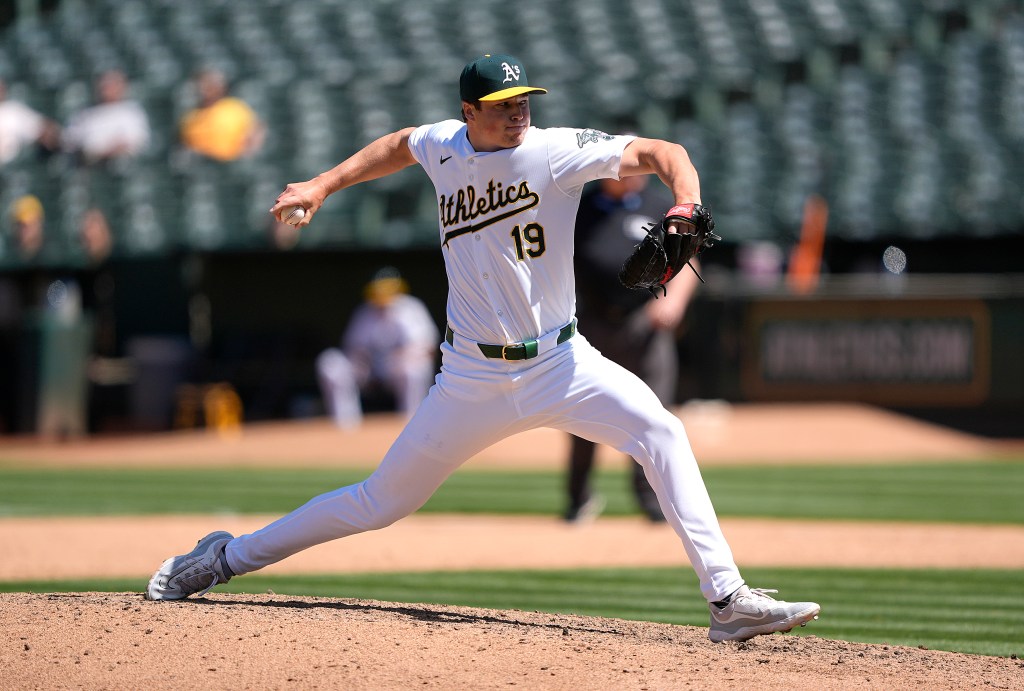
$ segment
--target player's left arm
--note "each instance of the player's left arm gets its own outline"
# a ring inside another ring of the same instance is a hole
[[[684,147],[678,144],[656,139],[636,138],[625,147],[620,162],[619,177],[648,174],[655,174],[673,193],[676,205],[691,203],[701,203],[699,176]]]
[[[701,204],[699,176],[683,146],[661,140],[638,138],[626,145],[619,160],[619,177],[654,173],[671,191],[675,198],[675,205],[668,210],[662,222],[648,229],[648,233],[625,261],[619,275],[620,282],[628,288],[666,292],[665,284],[678,275],[682,267],[692,261],[700,251],[721,238],[713,233],[715,226],[709,210]]]

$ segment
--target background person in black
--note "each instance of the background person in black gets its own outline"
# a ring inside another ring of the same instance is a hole
[[[666,295],[657,299],[647,292],[626,289],[618,281],[618,272],[635,244],[646,235],[645,226],[660,221],[672,201],[658,187],[647,189],[648,176],[634,176],[618,180],[607,178],[593,183],[582,198],[577,218],[575,267],[577,282],[577,316],[591,343],[606,356],[642,378],[666,406],[673,404],[678,376],[678,357],[675,331],[699,282],[689,269],[676,277]],[[595,517],[604,507],[604,499],[592,490],[590,477],[595,461],[596,444],[572,435],[568,474],[568,507],[564,517],[571,522],[581,522]],[[653,522],[665,521],[654,492],[638,463],[631,463],[632,490],[643,513]]]

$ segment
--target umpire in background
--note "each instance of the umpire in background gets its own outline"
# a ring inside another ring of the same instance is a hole
[[[577,218],[575,267],[577,282],[577,316],[591,343],[606,356],[640,377],[655,393],[664,406],[674,403],[678,377],[678,355],[675,332],[699,281],[692,271],[681,272],[666,295],[655,298],[650,292],[627,289],[620,284],[618,276],[623,260],[646,234],[645,226],[660,222],[665,208],[673,204],[659,188],[647,190],[648,176],[633,176],[619,180],[608,178],[593,183],[582,198]],[[590,478],[597,448],[593,442],[572,435],[568,474],[568,507],[564,517],[569,522],[582,522],[595,517],[604,509],[604,499],[592,490]],[[645,477],[642,466],[635,462],[631,464],[632,489],[642,512],[653,522],[665,521],[654,491]]]

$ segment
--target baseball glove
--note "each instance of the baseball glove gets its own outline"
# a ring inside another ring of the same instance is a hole
[[[627,288],[649,290],[657,296],[658,289],[667,294],[666,284],[688,263],[703,283],[703,280],[689,262],[706,247],[710,247],[721,238],[713,233],[715,225],[709,209],[699,204],[683,204],[672,207],[660,224],[653,224],[648,228],[646,237],[636,246],[621,268],[619,275],[620,282]],[[679,233],[668,233],[669,224],[680,222]]]

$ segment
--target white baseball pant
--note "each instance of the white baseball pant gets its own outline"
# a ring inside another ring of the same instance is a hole
[[[252,572],[314,545],[366,531],[382,528],[418,510],[454,470],[479,452],[507,436],[540,426],[559,429],[612,447],[635,458],[643,466],[668,522],[680,538],[699,580],[702,593],[710,602],[723,599],[744,584],[721,529],[681,421],[664,407],[641,379],[601,355],[581,334],[554,348],[555,333],[541,338],[540,356],[526,361],[506,361],[485,358],[473,342],[456,335],[453,346],[442,342],[443,364],[432,389],[376,469],[365,481],[321,495],[259,531],[233,539],[225,550],[229,566],[237,574]]]

